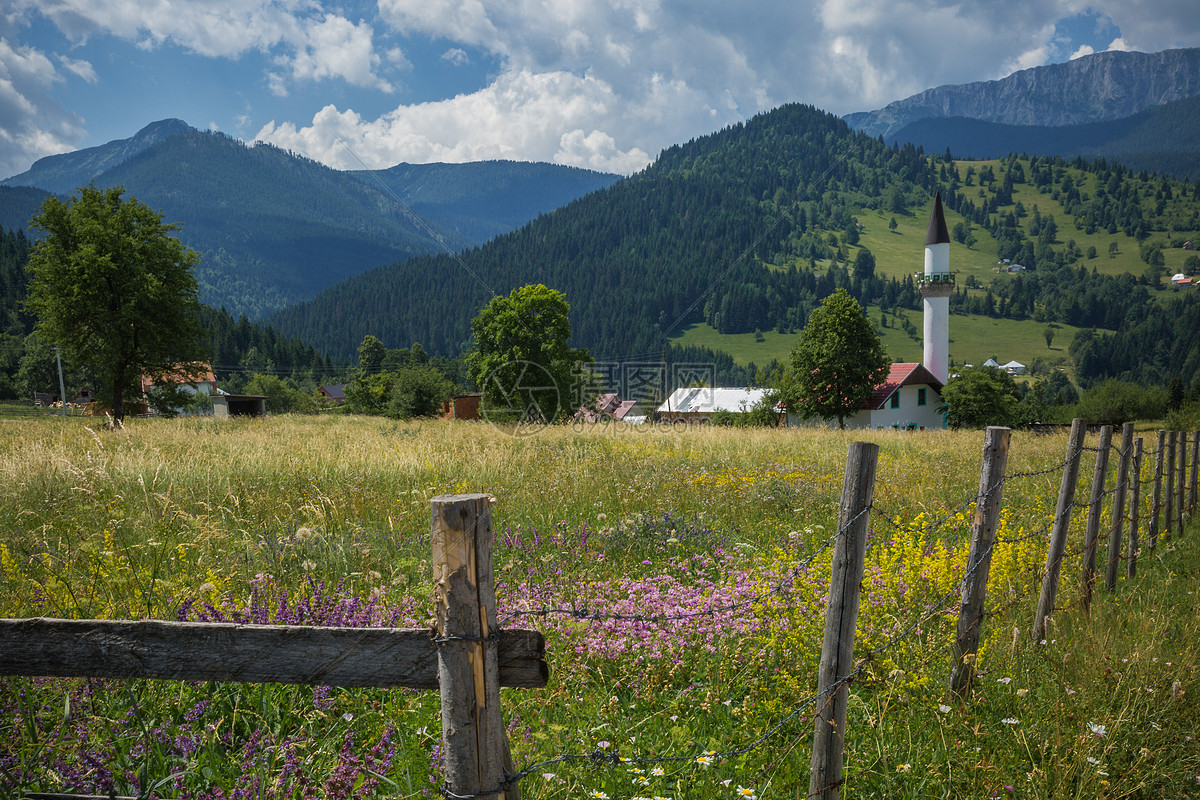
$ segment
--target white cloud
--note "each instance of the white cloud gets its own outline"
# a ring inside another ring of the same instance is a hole
[[[37,157],[73,150],[84,134],[79,117],[62,107],[51,95],[52,84],[62,80],[48,55],[32,47],[12,44],[5,38],[0,38],[0,175],[9,176],[25,171]]]
[[[91,63],[85,60],[75,60],[59,54],[56,58],[63,68],[73,73],[87,82],[93,84],[97,83],[98,79],[97,75]]]
[[[17,8],[29,16],[35,12],[51,20],[71,41],[82,42],[94,36],[107,34],[126,39],[148,50],[171,44],[210,58],[236,58],[252,50],[273,54],[281,70],[267,77],[273,84],[280,81],[340,79],[357,86],[367,86],[390,92],[392,85],[376,73],[381,61],[374,49],[372,28],[365,20],[354,23],[342,15],[322,12],[317,0],[208,0],[202,3],[189,0],[106,0],[16,0]]]
[[[1118,37],[1110,43],[1106,50],[1109,51],[1129,51],[1133,49],[1125,40],[1123,37]]]
[[[1078,47],[1078,48],[1069,58],[1069,60],[1075,60],[1085,56],[1094,54],[1094,48],[1089,45],[1085,44]]]
[[[470,64],[470,59],[468,55],[463,49],[455,47],[447,50],[442,54],[440,58],[456,66],[464,66]]]
[[[559,72],[536,74],[524,71],[505,74],[485,90],[441,101],[401,107],[373,121],[363,119],[357,112],[327,106],[317,113],[309,126],[270,122],[254,138],[302,152],[337,168],[388,167],[400,162],[457,162],[496,159],[540,159],[612,171],[631,172],[649,162],[649,155],[636,147],[621,147],[594,124],[616,117],[621,104],[610,88],[596,79]]]
[[[353,85],[377,88],[390,93],[392,87],[388,82],[377,77],[375,72],[381,62],[373,47],[373,30],[364,21],[355,25],[342,17],[326,14],[322,21],[304,28],[304,42],[293,56],[283,58],[285,64],[290,60],[292,76],[299,80],[318,80],[332,78],[340,78]]]

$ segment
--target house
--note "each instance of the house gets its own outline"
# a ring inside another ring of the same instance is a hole
[[[636,400],[622,400],[617,393],[606,393],[598,396],[592,405],[581,407],[574,416],[576,420],[592,423],[603,422],[613,420],[633,424],[640,424],[646,421],[646,412]]]
[[[324,385],[318,387],[318,394],[325,399],[339,406],[344,404],[346,399],[345,392],[346,384],[338,384],[334,385]]]
[[[942,430],[947,424],[940,392],[944,385],[921,363],[904,362],[892,364],[885,380],[876,387],[864,409],[845,421],[846,427],[863,428],[890,428],[900,430]]]
[[[95,393],[91,387],[85,387],[80,390],[70,402],[74,405],[79,406],[83,406],[96,401]]]
[[[633,425],[643,424],[647,418],[647,414],[638,401],[632,400],[627,400],[621,402],[612,413],[613,419],[622,422]]]
[[[179,364],[163,373],[162,385],[176,387],[181,391],[190,395],[203,395],[211,397],[216,391],[215,377],[209,364],[198,363],[196,364]],[[145,373],[139,382],[143,399],[156,388],[155,378]]]
[[[442,405],[442,419],[475,420],[481,419],[480,408],[483,393],[467,393],[453,396]]]
[[[1017,375],[1024,374],[1026,370],[1026,365],[1020,363],[1014,360],[1012,360],[999,367],[1010,375]]]
[[[670,423],[707,424],[716,412],[723,411],[738,413],[749,412],[764,399],[768,389],[692,387],[686,387],[675,390],[657,410],[660,420]],[[776,405],[775,412],[780,415],[784,414],[783,407]]]
[[[1193,284],[1193,280],[1183,273],[1177,273],[1171,277],[1171,283],[1176,286],[1189,287]]]

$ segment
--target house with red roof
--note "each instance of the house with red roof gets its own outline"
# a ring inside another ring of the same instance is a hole
[[[940,392],[944,385],[921,363],[893,363],[885,380],[875,388],[864,409],[844,421],[847,428],[864,428],[906,430],[943,430],[947,425]],[[788,412],[788,426],[811,424]]]

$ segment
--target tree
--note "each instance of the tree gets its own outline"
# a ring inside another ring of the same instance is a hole
[[[865,247],[858,249],[853,265],[852,270],[853,276],[859,280],[866,281],[875,278],[876,260],[872,252]]]
[[[126,200],[120,187],[101,190],[90,184],[65,203],[52,196],[45,201],[31,223],[46,233],[33,247],[27,267],[30,277],[27,308],[37,317],[37,329],[46,339],[62,348],[65,358],[88,366],[99,380],[99,399],[110,405],[116,422],[125,418],[127,398],[138,390],[143,374],[156,384],[177,383],[198,375],[206,355],[194,269],[200,257],[171,234],[179,226],[162,222],[161,215],[131,197]]]
[[[826,420],[836,418],[840,428],[844,428],[845,419],[863,408],[877,385],[886,377],[891,363],[873,324],[865,315],[860,305],[843,288],[828,297],[812,312],[791,354],[793,378],[782,391],[787,404],[804,418],[819,417]]]
[[[472,377],[483,392],[482,410],[491,420],[548,423],[560,418],[565,419],[577,406],[580,399],[577,385],[584,369],[593,362],[586,349],[569,348],[569,306],[563,293],[539,284],[514,289],[508,296],[494,296],[471,323],[476,348],[467,356]]]
[[[957,377],[951,378],[942,390],[942,399],[947,404],[949,425],[955,428],[981,428],[991,425],[1007,426],[1013,424],[1017,415],[1017,405],[1020,399],[1018,388],[1012,376],[1001,370],[990,367],[965,368]]]
[[[1047,326],[1042,333],[1045,340],[1047,348],[1051,348],[1055,335],[1055,330],[1053,326]]]

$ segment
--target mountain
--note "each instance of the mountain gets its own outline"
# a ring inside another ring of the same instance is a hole
[[[461,235],[475,244],[515,229],[541,214],[566,204],[586,193],[607,187],[619,179],[615,175],[559,165],[498,160],[457,164],[400,164],[385,170],[354,171],[350,174],[399,198],[417,214]]]
[[[368,269],[427,253],[454,251],[480,243],[562,203],[618,180],[618,176],[566,167],[505,162],[459,165],[405,165],[369,174],[340,171],[261,142],[250,146],[223,134],[198,131],[175,119],[149,125],[133,137],[82,151],[40,159],[28,172],[8,179],[0,189],[0,225],[24,227],[48,191],[68,197],[76,187],[91,181],[102,187],[118,185],[180,226],[179,239],[203,254],[198,274],[202,301],[258,320],[272,311],[314,296],[318,291]]]
[[[1200,180],[1200,142],[1196,132],[1200,130],[1200,95],[1172,102],[1117,120],[1059,127],[1009,125],[959,117],[929,117],[910,123],[886,138],[890,141],[912,142],[930,153],[942,153],[948,148],[957,157],[981,159],[999,158],[1012,153],[1038,155],[1083,156],[1117,161],[1132,169],[1171,175],[1196,182]]]
[[[1151,53],[1112,51],[1088,55],[1065,63],[1025,69],[999,80],[937,87],[892,103],[877,111],[851,113],[843,118],[855,129],[890,140],[903,128],[925,118],[959,117],[1009,125],[1057,127],[1116,120],[1174,101],[1200,95],[1200,47]]]
[[[833,287],[809,270],[776,269],[763,262],[800,263],[835,257],[840,236],[858,232],[849,213],[853,203],[884,202],[902,207],[910,197],[926,198],[937,180],[934,167],[912,147],[888,147],[872,137],[852,132],[836,117],[808,106],[789,105],[665,151],[644,171],[535,220],[518,230],[455,256],[427,256],[370,271],[323,292],[315,299],[272,315],[269,322],[282,332],[302,338],[335,357],[349,357],[367,333],[396,348],[418,340],[433,353],[455,356],[468,344],[470,320],[490,297],[530,283],[541,283],[565,293],[572,307],[573,342],[589,347],[596,357],[626,360],[633,353],[657,360],[669,343],[665,335],[687,324],[711,320],[720,331],[752,331],[758,326],[803,324],[808,312]]]
[[[106,144],[73,152],[45,157],[37,161],[25,172],[0,181],[0,185],[36,187],[53,194],[68,195],[89,182],[100,177],[103,173],[169,137],[195,130],[179,119],[166,119],[148,125],[128,139],[110,141]]]

